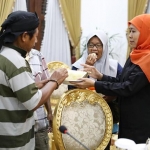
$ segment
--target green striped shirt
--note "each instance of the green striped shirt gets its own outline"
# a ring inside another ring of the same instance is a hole
[[[17,150],[22,149],[29,150],[34,150],[35,143],[34,134],[34,124],[35,122],[33,117],[33,113],[32,109],[36,107],[40,100],[42,96],[42,92],[36,88],[35,83],[32,76],[31,70],[28,64],[25,60],[21,55],[20,53],[13,49],[7,47],[3,47],[1,52],[0,55],[0,149],[6,149]]]

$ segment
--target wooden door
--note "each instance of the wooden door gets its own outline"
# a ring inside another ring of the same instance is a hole
[[[44,33],[45,23],[44,19],[46,8],[47,0],[26,0],[27,4],[27,10],[30,12],[36,12],[39,18],[39,25],[38,29],[39,29],[38,41],[35,46],[35,49],[40,50],[41,44],[43,37]]]

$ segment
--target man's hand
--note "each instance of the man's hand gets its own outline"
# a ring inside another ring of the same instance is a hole
[[[48,127],[49,132],[52,132],[52,126],[53,128],[52,122],[53,124],[53,118],[52,113],[49,113],[47,116],[47,118],[49,122],[49,129]]]
[[[45,86],[45,84],[49,82],[49,80],[47,78],[46,80],[38,81],[40,82],[35,82],[36,86],[40,89]]]
[[[68,76],[68,72],[67,69],[63,68],[58,68],[60,69],[55,70],[52,75],[51,74],[50,80],[54,80],[58,82],[59,86]]]

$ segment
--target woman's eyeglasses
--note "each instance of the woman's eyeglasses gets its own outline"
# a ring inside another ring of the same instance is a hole
[[[103,47],[103,45],[99,44],[88,44],[88,48],[94,48],[94,46],[98,49],[99,49]]]

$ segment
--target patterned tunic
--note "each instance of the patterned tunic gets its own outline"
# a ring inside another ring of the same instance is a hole
[[[32,70],[32,73],[34,77],[34,80],[38,82],[39,81],[47,79],[50,76],[48,70],[45,59],[44,58],[41,52],[37,51],[39,50],[32,49],[30,52],[28,57],[28,61]],[[48,123],[47,116],[44,109],[44,105],[41,106],[34,112],[35,122],[36,120],[35,125],[35,132],[40,131],[38,130],[46,129],[48,127]]]

